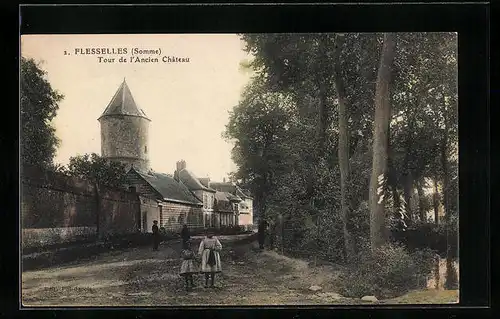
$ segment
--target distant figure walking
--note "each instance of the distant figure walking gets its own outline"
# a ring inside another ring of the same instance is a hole
[[[153,250],[158,250],[158,248],[160,241],[160,234],[159,232],[158,221],[154,219],[152,228],[153,238]]]
[[[264,246],[266,234],[267,222],[263,219],[262,218],[259,222],[258,229],[258,235],[259,247],[260,249],[264,249]]]
[[[180,276],[185,277],[186,289],[188,291],[195,286],[193,282],[193,275],[199,272],[196,266],[194,261],[195,257],[195,253],[191,250],[191,243],[189,240],[183,245],[183,249],[181,253],[182,263],[181,265]]]
[[[190,239],[190,233],[187,225],[185,223],[181,231],[181,236],[183,247]]]
[[[211,232],[207,232],[205,238],[201,241],[198,252],[201,257],[201,272],[205,274],[205,288],[209,288],[208,283],[210,277],[211,280],[210,287],[213,288],[215,287],[215,274],[222,271],[221,265],[220,252],[222,250],[222,246],[220,242]]]
[[[276,231],[276,224],[274,220],[271,220],[269,227],[269,248],[272,250],[274,250],[275,241]]]

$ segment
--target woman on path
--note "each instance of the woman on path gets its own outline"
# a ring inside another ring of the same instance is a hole
[[[195,286],[193,282],[193,275],[199,272],[196,266],[194,261],[195,257],[195,253],[191,249],[191,243],[192,242],[188,241],[183,245],[183,249],[181,253],[182,261],[180,273],[180,276],[185,277],[186,289],[188,291]]]
[[[198,252],[201,257],[201,272],[205,274],[205,288],[209,288],[208,283],[210,277],[211,281],[210,287],[214,289],[215,275],[216,273],[220,273],[222,270],[221,266],[220,251],[222,250],[222,246],[220,242],[211,232],[207,232],[205,238],[201,241]]]

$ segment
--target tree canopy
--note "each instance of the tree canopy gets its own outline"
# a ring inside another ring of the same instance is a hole
[[[380,70],[382,49],[387,37],[376,33],[347,33],[339,34],[241,34],[247,50],[254,58],[245,65],[254,70],[255,75],[232,112],[224,136],[234,142],[233,158],[238,168],[233,174],[235,180],[246,185],[254,192],[257,210],[256,215],[273,217],[282,216],[298,225],[306,233],[313,231],[303,241],[323,240],[312,224],[330,225],[329,233],[341,232],[335,238],[353,237],[357,248],[361,247],[369,236],[369,188],[374,152],[381,152],[380,145],[386,145],[387,160],[381,192],[376,192],[383,200],[383,214],[389,228],[397,220],[408,227],[416,221],[427,222],[427,213],[435,203],[449,214],[456,214],[457,207],[455,198],[457,181],[457,37],[455,33],[398,33],[394,35],[394,58],[388,70],[387,102],[390,107],[387,135],[388,143],[374,145],[374,127],[378,119],[375,111],[376,101],[376,85],[381,83],[377,75]],[[438,196],[428,197],[435,182]],[[351,250],[347,241],[343,250]]]
[[[71,157],[67,166],[62,168],[62,172],[68,175],[77,177],[91,181],[100,185],[117,188],[123,188],[127,183],[125,176],[125,166],[119,162],[111,161],[96,154],[95,152],[91,154],[88,154]]]
[[[46,77],[47,74],[35,60],[21,57],[20,88],[21,135],[21,161],[22,163],[44,168],[51,168],[53,165],[53,160],[57,148],[60,142],[55,133],[55,129],[51,123],[52,119],[56,116],[60,104],[64,96],[52,88]]]

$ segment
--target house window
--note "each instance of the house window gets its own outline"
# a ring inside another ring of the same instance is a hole
[[[207,197],[204,193],[203,195],[203,206],[206,210],[207,206]]]
[[[144,152],[147,153],[147,146],[144,146]]]

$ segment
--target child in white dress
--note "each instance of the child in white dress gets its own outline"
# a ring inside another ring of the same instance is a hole
[[[191,249],[191,242],[187,240],[184,244],[183,249],[181,253],[182,262],[181,266],[180,275],[185,278],[186,290],[190,291],[189,290],[194,287],[193,279],[193,275],[199,272],[195,264],[195,253]]]
[[[210,287],[214,289],[215,275],[216,273],[220,273],[222,271],[221,264],[220,251],[222,250],[222,246],[219,240],[211,233],[207,233],[206,237],[201,241],[198,252],[202,259],[201,264],[201,272],[205,274],[205,288],[209,288],[208,283],[210,277],[211,283]]]

